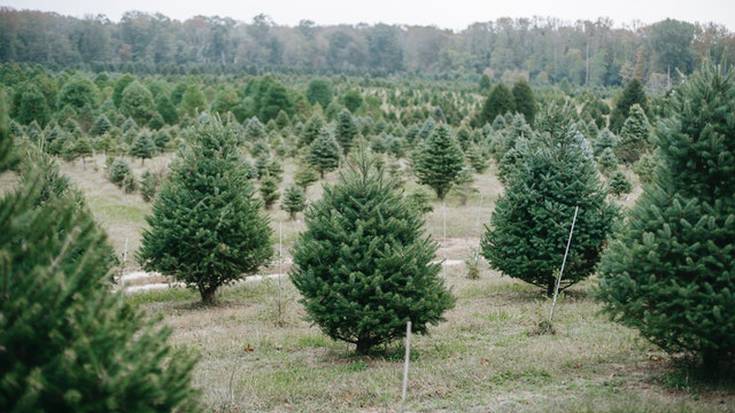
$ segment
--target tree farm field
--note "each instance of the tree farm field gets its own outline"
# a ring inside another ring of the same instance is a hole
[[[198,293],[181,287],[125,294],[126,300],[142,306],[150,317],[159,317],[174,330],[171,341],[175,346],[201,354],[194,371],[194,386],[200,391],[206,410],[221,412],[279,411],[352,411],[375,412],[408,411],[533,412],[711,412],[735,411],[735,396],[730,383],[702,386],[675,365],[675,361],[631,329],[612,322],[600,312],[601,304],[595,299],[596,275],[561,293],[554,320],[555,334],[537,334],[538,323],[547,317],[551,303],[541,289],[501,275],[481,262],[479,279],[468,279],[464,261],[478,245],[502,188],[494,163],[488,170],[475,176],[474,184],[478,191],[464,205],[452,194],[443,203],[432,198],[432,211],[425,215],[425,232],[441,245],[436,256],[445,261],[441,273],[456,299],[455,307],[445,313],[446,321],[429,329],[429,335],[412,337],[407,403],[400,404],[404,348],[399,340],[366,356],[356,355],[352,345],[332,340],[306,320],[299,295],[287,276],[265,278],[256,282],[244,282],[220,289],[217,306],[201,306]],[[60,162],[61,170],[83,192],[96,219],[105,228],[118,255],[128,252],[123,272],[139,271],[134,257],[152,205],[142,201],[139,194],[126,194],[106,178],[104,155],[96,155],[83,162]],[[269,211],[277,253],[279,233],[284,257],[279,265],[277,258],[262,273],[281,275],[289,271],[291,246],[304,226],[302,213],[293,221],[278,207]],[[141,162],[132,158],[129,162],[135,174],[166,167],[174,155],[169,153]],[[336,173],[331,173],[308,190],[308,200],[320,199],[323,185],[336,182]],[[631,194],[617,201],[624,207],[631,206],[641,190],[635,173],[624,171],[635,186]],[[285,162],[281,191],[292,183],[295,166]],[[410,174],[406,174],[406,189],[416,186]]]

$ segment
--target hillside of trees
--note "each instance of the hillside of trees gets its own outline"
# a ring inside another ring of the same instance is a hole
[[[55,68],[75,67],[95,71],[116,71],[144,73],[250,72],[281,71],[307,73],[386,74],[401,72],[446,78],[477,77],[484,73],[494,80],[507,80],[521,76],[538,83],[568,82],[574,85],[604,86],[619,85],[635,77],[651,87],[665,87],[671,80],[690,72],[704,62],[732,62],[735,55],[735,35],[724,26],[712,23],[698,24],[668,19],[646,26],[637,24],[620,26],[607,18],[590,21],[566,22],[556,18],[540,17],[514,19],[500,18],[493,22],[477,22],[458,32],[430,26],[404,26],[380,24],[320,26],[306,19],[294,27],[278,24],[265,15],[257,15],[249,23],[217,16],[196,16],[182,22],[163,15],[129,11],[117,23],[102,15],[75,18],[54,13],[1,7],[0,12],[0,62],[40,63]]]

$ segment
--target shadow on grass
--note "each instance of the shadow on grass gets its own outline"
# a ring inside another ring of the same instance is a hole
[[[735,391],[735,361],[723,362],[718,366],[713,368],[708,368],[703,366],[698,359],[688,356],[682,356],[672,359],[667,370],[655,379],[666,387],[675,390],[681,390],[701,396],[716,395],[715,393],[723,393],[733,394]]]

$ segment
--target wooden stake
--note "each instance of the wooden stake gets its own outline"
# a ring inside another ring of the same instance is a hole
[[[408,377],[410,357],[411,328],[411,321],[408,321],[406,327],[405,353],[405,358],[403,374],[402,391],[401,401],[403,405],[406,400],[407,395],[408,381]]]
[[[549,325],[552,322],[560,285],[560,282],[562,278],[570,246],[573,232],[577,217],[579,208],[577,205],[575,208],[573,219],[570,230],[563,260],[559,274],[556,281],[553,298],[552,305],[550,310],[549,319]]]

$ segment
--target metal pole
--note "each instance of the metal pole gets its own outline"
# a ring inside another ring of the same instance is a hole
[[[562,265],[558,276],[556,281],[553,299],[552,306],[550,312],[549,319],[549,323],[551,323],[553,319],[554,311],[557,300],[559,288],[566,262],[572,238],[572,236],[578,213],[579,207],[576,205],[575,209],[572,223],[569,234],[565,252],[563,259]]]
[[[410,355],[411,329],[411,321],[408,321],[406,328],[405,353],[405,358],[403,376],[402,390],[402,394],[401,398],[402,404],[406,402],[405,401],[407,396],[408,378]]]

